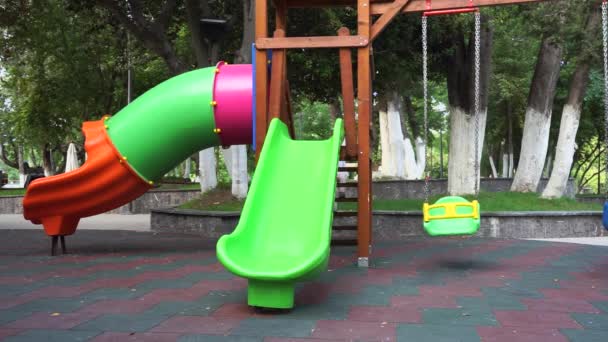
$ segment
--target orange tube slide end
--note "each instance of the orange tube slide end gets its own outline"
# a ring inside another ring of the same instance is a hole
[[[112,143],[107,134],[103,119],[98,121],[85,122],[82,129],[85,137],[85,148],[88,158],[86,162],[78,169],[67,173],[35,180],[29,186],[23,201],[24,217],[35,224],[43,224],[47,236],[70,235],[74,233],[81,218],[102,213],[126,204],[140,196],[152,187],[136,173],[121,156]]]

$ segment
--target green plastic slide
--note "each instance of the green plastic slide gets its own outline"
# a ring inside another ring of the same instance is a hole
[[[239,222],[234,232],[221,238],[217,245],[217,256],[221,263],[234,274],[248,279],[248,302],[249,306],[286,309],[294,307],[294,283],[311,278],[326,270],[329,256],[339,151],[344,132],[342,120],[336,120],[333,135],[330,139],[321,141],[297,141],[290,138],[286,125],[275,118],[271,123]]]

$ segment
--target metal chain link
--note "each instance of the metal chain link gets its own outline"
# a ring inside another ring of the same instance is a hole
[[[423,55],[423,93],[424,101],[423,105],[424,117],[424,140],[425,170],[424,174],[425,178],[424,190],[425,194],[425,203],[428,203],[430,195],[429,183],[430,173],[427,166],[429,163],[430,159],[428,155],[428,84],[428,32],[427,17],[423,15],[422,18],[422,33]]]
[[[479,193],[479,172],[480,166],[479,145],[480,105],[481,107],[480,98],[480,75],[481,53],[480,37],[481,33],[481,16],[478,10],[475,14],[475,32],[474,36],[475,42],[475,73],[474,88],[475,95],[474,104],[475,126],[475,153],[474,157],[475,163],[474,167],[475,169],[474,189],[476,197]]]
[[[608,146],[608,4],[605,0],[602,3],[602,17],[603,39],[603,46],[604,68],[604,101],[605,111],[604,115],[605,135],[605,146]],[[605,180],[606,191],[606,195],[608,198],[608,157],[607,160],[606,176]]]

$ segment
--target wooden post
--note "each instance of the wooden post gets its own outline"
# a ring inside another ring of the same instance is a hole
[[[275,16],[276,20],[276,26],[275,30],[282,30],[286,33],[287,19],[287,12],[288,10],[287,5],[287,1],[285,0],[274,0],[275,4],[276,12]]]
[[[257,49],[256,52],[256,81],[255,79],[256,88],[256,163],[258,159],[266,136],[268,125],[267,111],[268,107],[267,98],[268,100],[268,65],[266,51]],[[257,0],[255,3],[255,38],[268,38],[268,27],[267,0]]]
[[[340,63],[341,83],[343,103],[345,133],[346,145],[346,156],[349,159],[357,159],[357,154],[356,123],[354,109],[354,94],[351,48],[341,48],[339,52]],[[350,35],[348,28],[343,27],[338,31],[338,35],[342,37]]]
[[[269,101],[269,121],[275,118],[281,118],[282,102],[284,98],[285,72],[285,50],[281,49],[282,50],[273,50],[271,73]],[[285,33],[282,29],[277,29],[274,34],[274,37],[284,37]]]
[[[285,113],[285,121],[288,127],[290,136],[294,139],[296,139],[293,115],[292,109],[291,102],[290,88],[288,80],[285,80],[284,91],[284,106],[283,113]]]
[[[358,265],[361,267],[369,267],[369,260],[371,237],[371,189],[370,131],[371,112],[372,108],[371,95],[371,80],[370,61],[371,44],[358,49],[358,146],[359,150],[358,157],[358,237]],[[371,33],[371,27],[370,0],[358,0],[357,8],[358,12],[358,35],[369,38]]]

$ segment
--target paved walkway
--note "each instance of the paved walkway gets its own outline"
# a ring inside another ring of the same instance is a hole
[[[377,243],[374,248],[373,269],[360,269],[354,266],[353,247],[333,247],[329,270],[315,281],[303,284],[297,289],[295,309],[288,312],[260,313],[246,306],[246,282],[229,274],[216,260],[214,243],[190,236],[118,231],[80,231],[68,239],[69,256],[48,257],[49,242],[39,230],[0,230],[0,237],[5,244],[0,251],[0,340],[13,341],[234,341],[301,342],[346,341],[608,341],[608,247],[523,240],[428,239],[399,243]]]
[[[135,215],[103,214],[86,218],[82,218],[78,226],[78,230],[117,230],[140,231],[150,231],[150,214]],[[33,224],[29,221],[25,220],[21,214],[0,214],[0,229],[36,229],[41,230],[42,226]]]

